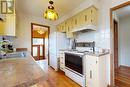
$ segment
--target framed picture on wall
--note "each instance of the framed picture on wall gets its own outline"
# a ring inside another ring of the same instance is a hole
[[[1,14],[13,14],[14,12],[14,1],[1,1]]]

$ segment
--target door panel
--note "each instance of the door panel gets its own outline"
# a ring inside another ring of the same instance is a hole
[[[41,60],[45,58],[44,53],[44,49],[45,51],[44,46],[45,45],[33,45],[33,56],[35,60]]]
[[[39,56],[40,58],[39,53],[40,53],[39,46],[37,45],[33,45],[33,56],[35,60],[39,60]]]

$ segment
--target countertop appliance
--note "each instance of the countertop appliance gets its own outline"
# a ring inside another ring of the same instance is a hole
[[[76,82],[83,87],[85,87],[85,62],[84,64],[85,58],[85,53],[88,52],[92,51],[93,53],[95,50],[95,42],[79,42],[74,44],[76,44],[76,50],[72,50],[68,51],[65,52],[65,72],[66,76],[67,76]]]

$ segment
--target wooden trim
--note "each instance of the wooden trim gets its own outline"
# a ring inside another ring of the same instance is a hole
[[[31,54],[33,54],[32,50],[33,52],[33,46],[32,48],[33,42],[32,43],[33,39],[32,36],[33,38],[33,25],[41,26],[44,27],[48,28],[48,50],[49,48],[49,38],[50,30],[50,26],[48,26],[40,24],[35,23],[31,23]],[[48,51],[48,65],[49,63],[49,49]]]
[[[114,37],[114,31],[113,18],[112,12],[116,10],[124,7],[130,5],[130,1],[127,2],[122,4],[121,4],[112,8],[110,8],[110,24],[111,38],[110,36],[111,42],[111,56],[110,60],[111,64],[110,63],[111,67],[110,65],[111,71],[110,69],[111,73],[111,79],[110,77],[111,81],[110,83],[112,83],[109,85],[114,86],[115,85],[114,80],[114,40],[113,35]]]
[[[16,48],[16,51],[19,52],[23,51],[27,51],[27,48]]]
[[[110,9],[113,11],[121,8],[126,6],[130,5],[130,1],[129,1],[127,2],[126,2],[117,6],[116,6]]]
[[[130,67],[128,66],[120,65],[120,68],[124,68],[130,70]]]

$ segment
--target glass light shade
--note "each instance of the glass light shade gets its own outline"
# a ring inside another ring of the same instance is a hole
[[[41,30],[36,31],[40,34],[44,34],[45,32]]]
[[[58,17],[58,13],[53,9],[47,9],[44,14],[44,18],[47,19],[52,20],[56,20],[60,17]]]

